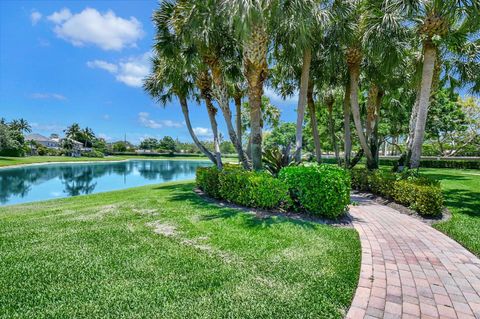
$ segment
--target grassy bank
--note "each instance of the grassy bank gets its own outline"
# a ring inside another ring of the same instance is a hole
[[[480,256],[480,170],[439,169],[422,169],[421,173],[440,180],[445,199],[445,204],[452,213],[452,220],[434,225],[434,227],[445,233],[460,243],[478,256]]]
[[[39,156],[17,157],[0,157],[0,167],[21,165],[28,164],[46,163],[55,162],[70,162],[93,161],[116,161],[130,159],[148,159],[153,160],[157,159],[180,160],[209,160],[205,157],[182,157],[160,156],[125,156],[107,156],[102,158],[80,157],[54,156]]]
[[[342,318],[348,308],[357,283],[360,258],[360,245],[356,231],[277,217],[260,219],[250,214],[209,204],[192,192],[193,183],[171,183],[106,193],[0,208],[0,313],[6,317],[18,317],[189,318]]]

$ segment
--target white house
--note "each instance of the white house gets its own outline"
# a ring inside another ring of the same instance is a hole
[[[30,134],[25,137],[26,142],[27,141],[34,141],[48,148],[57,149],[61,148],[60,147],[60,140],[57,138],[49,138],[39,134]]]

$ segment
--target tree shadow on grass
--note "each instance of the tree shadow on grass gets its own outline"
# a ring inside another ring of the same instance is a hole
[[[464,214],[474,217],[480,218],[480,194],[475,192],[465,190],[457,189],[453,189],[444,191],[445,199],[445,203],[447,206],[455,208],[458,211]]]
[[[255,228],[266,228],[271,227],[277,224],[290,223],[300,227],[312,229],[316,228],[319,224],[346,227],[351,227],[351,220],[349,214],[343,220],[335,221],[327,220],[317,217],[294,213],[288,213],[277,211],[270,211],[245,207],[213,199],[194,189],[194,184],[174,185],[167,185],[154,188],[156,190],[169,190],[171,194],[167,197],[171,201],[187,202],[191,205],[200,210],[208,208],[213,208],[218,211],[214,214],[202,215],[199,220],[210,221],[220,219],[228,219],[240,217],[244,221],[245,226]]]

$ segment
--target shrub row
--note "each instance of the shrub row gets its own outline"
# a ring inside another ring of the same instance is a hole
[[[237,167],[227,166],[221,171],[214,167],[197,169],[196,178],[197,186],[210,196],[249,207],[268,208],[281,208],[304,210],[314,214],[330,218],[337,218],[344,213],[349,203],[350,179],[348,172],[341,168],[330,165],[314,165],[306,166],[286,167],[281,170],[278,179],[264,172],[250,172]]]
[[[480,160],[470,159],[460,160],[462,159],[421,159],[420,166],[424,168],[444,168],[467,169],[480,169]],[[381,158],[379,161],[380,165],[396,166],[398,162],[398,159],[390,158]]]
[[[220,199],[224,199],[230,202],[245,206],[263,208],[269,209],[289,204],[288,188],[279,180],[274,178],[266,173],[259,173],[247,171],[237,168],[224,168],[224,170],[219,170],[215,167],[208,168],[197,168],[196,177],[197,186],[210,196]]]
[[[365,169],[351,169],[352,189],[370,192],[395,201],[396,202],[409,207],[423,216],[437,216],[441,214],[443,206],[443,197],[439,182],[425,177],[420,177],[397,174],[383,171],[369,171]]]

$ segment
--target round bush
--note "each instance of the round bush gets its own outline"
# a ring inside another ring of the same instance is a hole
[[[339,167],[331,165],[323,164],[323,165],[289,167],[283,168],[279,174],[279,179],[285,182],[293,199],[297,201],[300,206],[309,212],[315,214],[329,218],[337,218],[345,212],[350,201],[350,177],[347,171]]]

